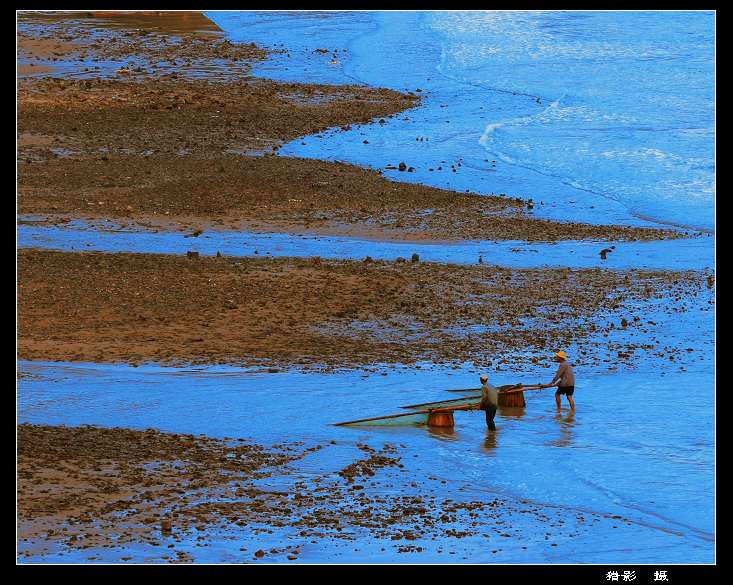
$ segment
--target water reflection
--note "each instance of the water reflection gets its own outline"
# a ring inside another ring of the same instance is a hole
[[[480,449],[485,453],[490,455],[494,455],[498,444],[498,430],[491,431],[487,429],[485,438]]]
[[[550,442],[551,445],[559,447],[567,447],[572,445],[574,437],[573,429],[575,422],[575,410],[571,410],[565,415],[560,411],[557,412],[554,418],[559,424],[560,436],[558,439]]]
[[[446,440],[455,441],[458,439],[458,435],[455,431],[454,427],[434,427],[428,426],[427,429],[430,436],[437,439],[442,440]]]
[[[525,416],[526,412],[526,407],[514,407],[500,406],[497,411],[497,414],[501,416],[502,418],[519,419]]]

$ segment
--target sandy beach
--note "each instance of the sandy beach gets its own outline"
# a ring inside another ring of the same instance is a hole
[[[17,251],[17,341],[19,414],[17,432],[18,562],[181,563],[384,562],[580,562],[614,558],[616,542],[641,542],[636,558],[646,563],[658,549],[678,561],[679,542],[692,543],[697,558],[709,558],[708,516],[670,511],[691,496],[685,491],[647,502],[659,484],[673,485],[666,442],[654,442],[686,430],[662,426],[645,436],[644,420],[625,410],[651,392],[650,412],[681,400],[674,392],[691,383],[707,409],[710,332],[688,338],[682,328],[707,321],[715,303],[715,273],[706,265],[689,269],[608,268],[602,261],[623,254],[614,243],[702,241],[700,229],[577,220],[559,221],[542,214],[541,193],[482,193],[415,182],[410,149],[383,168],[279,154],[286,145],[368,125],[382,127],[420,110],[428,97],[422,92],[349,84],[278,81],[252,75],[252,68],[273,58],[300,58],[289,45],[230,41],[226,33],[200,12],[17,14],[17,211],[19,224],[44,230],[82,221],[90,233],[128,229],[133,234],[182,234],[193,243],[204,233],[337,237],[377,243],[456,245],[477,240],[515,245],[585,242],[597,246],[598,266],[572,264],[562,267],[539,266],[523,269],[498,256],[469,263],[427,262],[416,253],[388,261],[370,257],[269,256],[235,243],[242,255],[103,252],[72,246],[59,251],[22,246]],[[502,382],[548,382],[558,348],[568,348],[586,384],[578,418],[555,409],[550,389],[525,409],[499,411],[499,435],[484,436],[483,415],[461,419],[452,430],[333,431],[335,419],[363,417],[439,395],[447,384],[474,385],[480,371]],[[642,489],[617,478],[607,484],[592,470],[619,468],[627,460]],[[428,171],[459,175],[466,161],[444,159]],[[311,49],[330,67],[345,59],[343,49]],[[535,469],[526,447],[531,444],[539,454]],[[627,424],[641,435],[614,433]]]

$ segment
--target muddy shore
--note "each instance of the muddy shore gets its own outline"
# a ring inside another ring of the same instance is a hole
[[[575,222],[555,222],[532,218],[531,202],[505,195],[486,196],[391,181],[381,176],[381,171],[345,164],[275,156],[280,145],[297,137],[361,123],[377,122],[420,105],[419,95],[365,87],[280,83],[248,77],[249,64],[267,55],[260,47],[199,39],[195,34],[134,30],[123,32],[94,23],[59,22],[23,32],[24,51],[59,40],[58,59],[123,59],[134,54],[135,63],[103,72],[79,69],[79,78],[26,78],[18,81],[18,212],[48,215],[51,222],[71,218],[124,217],[133,223],[178,231],[196,223],[209,229],[245,229],[262,232],[315,233],[389,239],[426,240],[499,239],[545,241],[585,239],[614,240],[641,240],[686,237],[676,230],[587,225]],[[201,69],[201,63],[228,62],[227,71]],[[160,62],[176,65],[172,68],[157,67]]]
[[[234,76],[247,74],[251,61],[265,59],[269,52],[253,44],[233,44],[227,41],[219,28],[201,13],[181,11],[151,14],[111,12],[57,12],[53,14],[22,12],[18,14],[18,30],[16,35],[19,64],[17,72],[20,76],[32,75],[48,71],[58,72],[60,65],[72,75],[110,73],[110,65],[115,63],[129,74],[141,73],[143,66],[153,74],[167,69],[166,65],[194,68],[219,60],[219,69],[226,69],[228,74]]]
[[[222,154],[213,161],[172,154],[147,157],[103,154],[92,158],[61,158],[47,162],[20,165],[18,211],[41,216],[50,225],[74,219],[114,219],[126,224],[177,232],[191,229],[341,235],[373,239],[414,241],[501,240],[551,241],[592,239],[621,241],[684,237],[682,232],[528,219],[522,200],[465,194],[414,184],[392,182],[370,170],[343,163],[271,156],[250,157]]]
[[[486,542],[485,554],[472,562],[488,562],[507,549],[528,547],[528,526],[553,546],[604,525],[627,526],[631,523],[619,516],[579,511],[573,518],[525,500],[483,498],[479,500],[435,497],[430,484],[442,481],[435,477],[416,479],[401,475],[403,453],[398,446],[386,443],[379,449],[358,443],[361,457],[333,472],[295,480],[291,489],[267,488],[260,480],[290,475],[298,460],[335,443],[261,446],[239,439],[219,440],[198,436],[134,430],[21,424],[18,428],[18,507],[20,556],[30,558],[52,552],[78,555],[89,548],[85,561],[122,562],[134,559],[125,547],[134,546],[151,562],[185,563],[195,561],[188,549],[207,546],[208,531],[234,535],[245,530],[250,537],[278,530],[288,534],[287,543],[275,548],[239,545],[237,563],[298,561],[304,549],[319,543],[352,543],[357,553],[363,539],[378,538],[389,548],[408,557],[424,549],[414,542],[439,539],[447,549],[451,541],[480,535]],[[512,527],[515,516],[524,528]],[[446,562],[455,559],[445,552]]]
[[[676,349],[656,346],[652,326],[634,306],[639,300],[669,298],[669,310],[681,310],[697,295],[711,294],[702,272],[579,270],[547,269],[518,270],[484,266],[463,266],[405,261],[327,261],[322,259],[195,257],[135,254],[71,253],[22,249],[18,255],[18,354],[21,359],[112,362],[213,363],[283,367],[295,365],[316,368],[355,367],[379,363],[412,363],[425,360],[441,363],[477,362],[496,369],[522,364],[544,362],[556,348],[580,344],[590,336],[605,336],[616,327],[638,332],[640,343],[611,343],[592,350],[581,349],[575,364],[597,365],[609,360],[631,361],[640,352],[675,360]]]

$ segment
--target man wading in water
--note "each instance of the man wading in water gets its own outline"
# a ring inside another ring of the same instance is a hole
[[[572,367],[567,361],[567,354],[563,351],[558,351],[555,355],[555,361],[559,362],[560,364],[551,383],[541,386],[545,388],[557,385],[558,388],[555,394],[557,409],[561,409],[561,395],[565,394],[570,405],[571,412],[575,410],[575,406],[573,398],[575,379]]]
[[[479,409],[485,411],[487,428],[491,430],[495,430],[494,417],[496,413],[498,404],[498,389],[488,384],[488,377],[485,375],[480,376],[482,397]]]

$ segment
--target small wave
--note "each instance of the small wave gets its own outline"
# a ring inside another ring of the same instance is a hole
[[[503,126],[502,121],[497,123],[492,123],[487,125],[482,135],[479,140],[479,145],[486,147],[487,142],[489,141],[492,133],[497,129]]]
[[[486,126],[482,135],[478,143],[485,148],[490,139],[493,132],[499,128],[506,126],[513,126],[526,125],[540,118],[552,110],[558,109],[561,101],[567,94],[563,93],[560,97],[550,102],[547,107],[540,112],[540,113],[529,116],[523,116],[503,121],[495,122],[491,123]]]
[[[695,224],[690,224],[661,219],[644,213],[637,212],[631,209],[629,211],[633,217],[645,221],[656,223],[660,225],[679,228],[682,229],[698,231],[707,234],[711,235],[715,234],[715,229]]]

